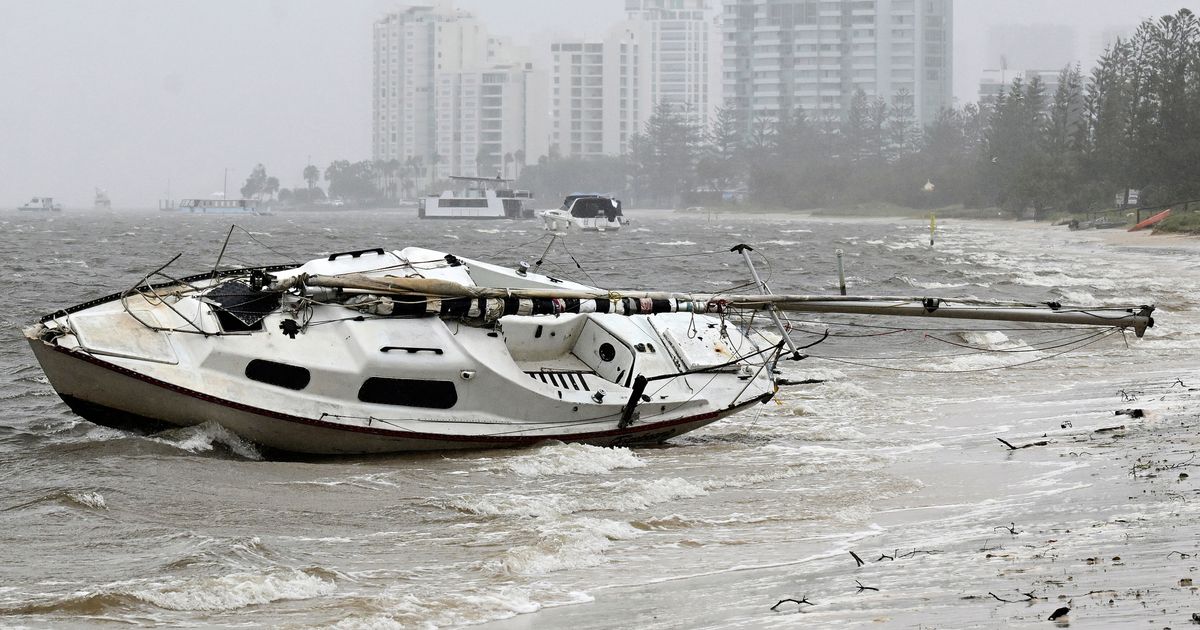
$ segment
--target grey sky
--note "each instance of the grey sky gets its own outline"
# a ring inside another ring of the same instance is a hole
[[[53,195],[70,207],[90,207],[94,186],[107,188],[116,207],[152,207],[170,189],[173,197],[201,197],[222,189],[225,169],[229,168],[228,189],[233,196],[254,164],[261,161],[285,188],[303,184],[300,175],[308,157],[322,169],[332,160],[370,158],[371,23],[381,14],[405,3],[382,0],[335,1],[323,0],[0,0],[0,207],[12,208],[35,195]],[[1142,19],[1197,6],[1193,0],[957,0],[955,4],[955,94],[960,101],[974,101],[980,70],[1000,64],[988,55],[987,33],[989,24],[1068,24],[1077,32],[1077,55],[1087,55],[1090,41],[1112,27],[1131,29]],[[517,45],[545,40],[553,34],[598,35],[623,16],[624,0],[458,0],[457,5],[478,13],[494,34],[511,37]]]

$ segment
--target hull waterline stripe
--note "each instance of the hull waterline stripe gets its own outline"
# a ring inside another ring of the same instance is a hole
[[[408,439],[461,442],[477,442],[499,444],[530,444],[548,440],[573,442],[583,440],[636,435],[700,421],[710,420],[734,413],[755,403],[766,402],[759,396],[720,411],[715,411],[663,422],[639,425],[635,427],[586,433],[524,436],[454,435],[392,430],[370,427],[352,426],[286,414],[231,401],[162,381],[82,353],[78,353],[37,339],[31,339],[62,354],[170,391],[236,410],[282,421],[293,422],[330,430],[355,432]]]

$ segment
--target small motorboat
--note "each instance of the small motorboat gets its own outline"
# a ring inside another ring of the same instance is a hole
[[[268,448],[310,454],[349,454],[517,446],[551,439],[601,445],[642,445],[662,442],[771,399],[776,391],[776,361],[785,354],[800,355],[782,328],[783,340],[752,324],[758,312],[798,311],[1028,321],[1134,328],[1139,336],[1151,322],[1153,307],[1072,309],[1054,304],[1000,305],[919,298],[772,295],[760,282],[762,293],[746,295],[605,290],[538,273],[523,266],[512,269],[417,246],[391,251],[380,248],[334,254],[305,263],[225,270],[172,279],[160,267],[132,288],[48,314],[23,332],[55,391],[76,413],[98,424],[143,430],[214,423]]]
[[[543,219],[545,230],[559,232],[576,230],[601,232],[618,230],[623,225],[628,224],[629,220],[624,217],[620,200],[607,195],[578,193],[566,196],[561,208],[541,212],[539,216]]]

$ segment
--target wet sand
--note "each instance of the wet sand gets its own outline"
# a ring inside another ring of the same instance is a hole
[[[1200,377],[1189,354],[1158,349],[1106,368],[1099,379],[989,397],[997,383],[984,379],[935,404],[912,398],[895,403],[896,414],[910,414],[907,423],[940,432],[945,437],[927,448],[896,454],[882,472],[887,476],[919,480],[918,490],[880,501],[870,511],[822,540],[801,540],[778,549],[778,562],[713,568],[712,572],[616,583],[591,590],[592,603],[543,610],[484,626],[502,630],[554,627],[595,627],[603,619],[636,619],[643,628],[761,628],[824,627],[958,628],[1064,627],[1095,628],[1181,628],[1200,620],[1200,552],[1200,488],[1196,480],[1200,439]],[[1188,257],[1200,247],[1200,239],[1106,230],[1077,233],[1106,252],[1175,247]],[[1006,222],[1033,230],[1056,229],[1040,224]],[[1071,612],[1051,622],[1048,617],[1064,606]],[[1191,313],[1170,313],[1175,327]],[[1195,258],[1181,258],[1181,270],[1194,267]],[[698,601],[714,601],[712,608],[695,606]]]
[[[997,413],[975,402],[938,410],[953,437],[920,455],[899,459],[887,473],[922,479],[921,490],[878,503],[847,547],[800,557],[801,544],[779,548],[779,563],[714,569],[711,573],[662,577],[595,589],[593,603],[546,609],[484,626],[493,629],[593,627],[602,619],[637,619],[640,628],[715,628],[870,627],[904,628],[1117,627],[1176,628],[1191,625],[1200,603],[1194,580],[1200,585],[1200,491],[1195,480],[1200,423],[1200,381],[1182,386],[1173,379],[1190,371],[1175,365],[1124,383],[1096,384],[1027,400],[1029,408],[1008,410],[1013,426],[992,431],[967,429],[980,415]],[[697,600],[728,601],[730,589],[743,592],[742,602],[708,609],[694,605]],[[1051,625],[1047,617],[1063,606],[1072,612]],[[1020,420],[1035,406],[1041,411],[1035,420]],[[1126,409],[1142,409],[1143,417],[1114,413]],[[1124,385],[1121,396],[1111,395],[1110,385]],[[1001,437],[1018,448],[1011,450],[995,438]],[[865,562],[859,567],[851,550]]]

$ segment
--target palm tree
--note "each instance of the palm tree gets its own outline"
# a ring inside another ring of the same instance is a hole
[[[424,162],[422,156],[412,156],[407,159],[408,166],[411,171],[412,175],[414,181],[419,181],[423,178],[424,172]],[[421,192],[418,190],[418,196],[421,196]]]
[[[430,181],[429,186],[431,189],[437,175],[437,165],[442,161],[442,157],[436,152],[431,155],[430,160],[431,164],[430,171]]]
[[[396,189],[397,187],[394,180],[395,176],[399,175],[401,171],[401,164],[399,160],[395,159],[392,159],[387,162],[385,166],[387,170],[389,182],[388,189],[388,197],[393,200],[397,199]]]
[[[519,178],[525,164],[526,155],[523,149],[519,149],[513,153],[514,163],[514,179]]]
[[[306,166],[303,172],[303,179],[307,182],[309,190],[311,191],[320,179],[321,175],[319,169],[314,165],[311,164]]]
[[[476,170],[476,177],[484,177],[485,164],[487,163],[490,154],[481,146],[475,158]]]

